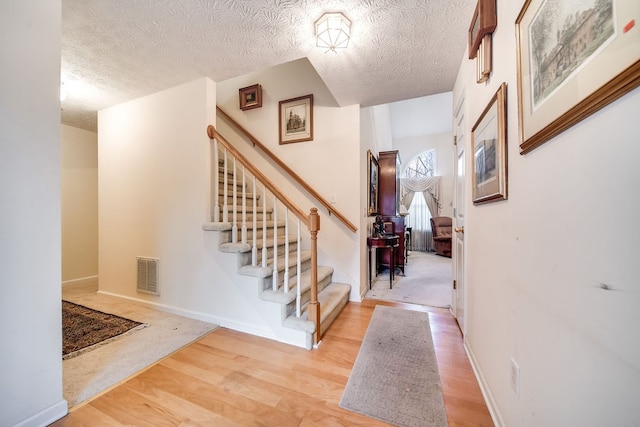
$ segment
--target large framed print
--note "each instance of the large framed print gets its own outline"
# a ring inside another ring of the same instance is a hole
[[[640,16],[640,0],[526,0],[516,22],[518,85],[519,130],[521,155],[529,152],[640,85],[640,24],[635,22]]]
[[[378,190],[379,186],[378,182],[379,170],[379,165],[377,160],[370,150],[368,150],[368,166],[367,170],[368,180],[368,207],[367,212],[369,217],[378,213]]]
[[[473,179],[472,177],[473,203],[478,204],[507,199],[507,136],[506,83],[502,83],[473,127],[471,135],[471,139],[473,154],[472,161]]]
[[[301,97],[285,100],[279,102],[279,144],[285,144],[313,140],[313,95],[309,94]]]

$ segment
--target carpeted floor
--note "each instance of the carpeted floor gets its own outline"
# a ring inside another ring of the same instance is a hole
[[[399,426],[414,427],[430,426],[437,427],[448,425],[442,392],[442,388],[430,329],[428,313],[383,306],[376,306],[340,403],[341,407]]]
[[[387,270],[373,279],[372,289],[367,292],[364,298],[416,304],[434,307],[447,308],[451,306],[452,298],[452,266],[451,259],[437,255],[432,252],[420,252],[414,251],[409,255],[404,277],[398,269],[394,279],[393,289],[389,289],[389,276]]]
[[[63,396],[71,408],[111,388],[138,372],[216,329],[217,325],[183,317],[150,308],[142,304],[108,296],[97,294],[97,286],[64,286],[62,293],[62,299],[97,310],[115,314],[122,317],[136,320],[149,326],[93,350],[63,361]]]

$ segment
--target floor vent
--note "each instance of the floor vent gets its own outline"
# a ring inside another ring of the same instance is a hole
[[[158,259],[150,258],[137,257],[137,291],[155,295],[159,295],[158,284]]]

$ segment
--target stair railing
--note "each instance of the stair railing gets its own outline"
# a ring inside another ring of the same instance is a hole
[[[258,266],[258,248],[257,235],[261,228],[262,240],[261,267],[266,268],[269,255],[267,238],[269,225],[268,221],[267,190],[273,197],[272,205],[273,249],[273,272],[272,289],[278,292],[280,284],[278,258],[279,239],[278,234],[278,204],[283,205],[285,226],[284,247],[283,293],[290,292],[289,229],[290,212],[296,219],[297,224],[296,247],[296,272],[298,279],[296,294],[295,315],[301,318],[301,288],[300,284],[301,264],[301,224],[305,222],[310,234],[311,270],[310,298],[307,308],[308,319],[315,324],[315,331],[313,335],[313,345],[320,341],[320,304],[318,300],[317,279],[317,234],[320,229],[320,219],[317,208],[311,208],[309,215],[291,201],[286,195],[218,132],[213,125],[208,125],[207,134],[212,142],[214,177],[212,184],[214,208],[213,213],[213,222],[229,223],[229,210],[232,215],[231,222],[232,242],[251,246],[251,266]],[[252,241],[248,243],[247,204],[248,195],[246,191],[247,183],[252,186]],[[260,208],[257,204],[257,181],[262,185],[262,223],[260,228],[257,217]],[[240,167],[242,175],[241,189],[241,220],[237,219],[238,182],[237,178]],[[229,181],[230,163],[232,163],[233,179],[231,194],[229,194]],[[238,236],[238,222],[240,222],[240,236]],[[223,192],[219,193],[220,184],[222,184]],[[228,206],[231,199],[232,206]],[[222,153],[222,161],[219,157]]]
[[[357,231],[357,227],[352,223],[338,210],[328,201],[323,197],[310,185],[294,172],[290,167],[274,154],[254,136],[221,108],[218,105],[216,108],[219,113],[253,144],[253,146],[258,148],[283,170],[323,206],[327,209],[329,215],[333,215],[347,227],[351,231],[354,233]]]

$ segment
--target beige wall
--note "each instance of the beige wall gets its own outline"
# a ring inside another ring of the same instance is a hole
[[[96,280],[98,273],[98,181],[97,133],[68,126],[62,125],[61,131],[62,149],[61,211],[62,215],[62,278],[63,284],[86,280]]]
[[[335,207],[359,229],[360,207],[360,184],[363,176],[357,166],[360,158],[360,109],[358,105],[340,107],[307,59],[302,59],[217,83],[217,104],[239,122],[327,200],[335,195]],[[334,217],[328,215],[318,202],[308,196],[248,144],[235,137],[235,132],[227,127],[222,119],[218,123],[220,131],[253,161],[303,209],[307,211],[312,207],[318,207],[321,218],[321,229],[318,236],[319,264],[334,266],[334,281],[352,284],[351,300],[360,300],[359,286],[364,283],[361,279],[359,241],[362,232],[353,233]],[[279,101],[308,94],[314,94],[314,140],[306,142],[279,145],[278,134],[278,124]],[[263,86],[263,108],[240,111],[238,104],[238,89],[258,82]]]
[[[640,108],[640,89],[636,89],[526,155],[519,154],[515,21],[524,1],[499,2],[498,27],[493,40],[494,55],[492,76],[486,84],[475,83],[475,62],[464,58],[454,92],[454,105],[465,99],[465,127],[468,133],[502,82],[507,82],[508,146],[508,200],[473,207],[468,187],[465,210],[466,344],[499,425],[514,426],[640,426],[640,333],[640,283],[636,266],[639,253],[640,231],[634,224],[640,213],[637,185],[640,181],[640,170],[637,166],[640,150],[637,121]],[[517,396],[510,384],[511,357],[520,367],[520,392]],[[626,39],[640,47],[639,30],[636,25]],[[470,141],[467,137],[467,183],[471,182]],[[634,2],[619,2],[636,8],[636,17],[640,5]]]
[[[45,426],[66,414],[67,406],[62,393],[61,267],[60,204],[60,106],[61,0],[24,0],[17,2],[3,2],[0,17],[1,38],[0,55],[2,62],[0,70],[0,340],[2,347],[0,354],[0,426]]]

